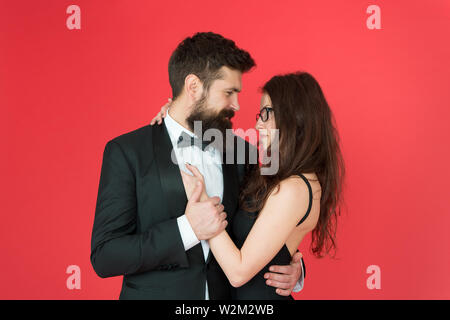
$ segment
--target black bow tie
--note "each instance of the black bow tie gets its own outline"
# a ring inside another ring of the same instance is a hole
[[[179,137],[177,143],[178,148],[188,147],[193,145],[198,147],[202,149],[203,152],[209,144],[211,144],[211,141],[203,141],[199,139],[189,135],[185,132],[183,131]]]

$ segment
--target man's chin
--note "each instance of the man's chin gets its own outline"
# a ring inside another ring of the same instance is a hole
[[[231,120],[227,119],[225,122],[225,129],[232,129],[233,124],[232,124]]]

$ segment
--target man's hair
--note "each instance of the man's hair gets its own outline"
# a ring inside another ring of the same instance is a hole
[[[236,46],[234,41],[227,39],[220,35],[210,32],[201,32],[194,35],[183,40],[174,51],[170,58],[168,67],[169,75],[169,81],[172,88],[172,99],[174,100],[179,96],[183,89],[186,76],[190,74],[196,75],[202,82],[204,88],[207,92],[212,81],[221,78],[219,69],[224,66],[245,73],[255,66],[255,62],[248,52],[241,49]]]

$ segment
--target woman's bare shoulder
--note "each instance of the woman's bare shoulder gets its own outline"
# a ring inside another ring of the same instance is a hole
[[[310,200],[309,188],[304,180],[299,176],[295,175],[285,179],[280,183],[278,192],[273,191],[268,200],[271,202],[271,208],[277,208],[278,213],[282,212],[290,215],[298,221],[305,215],[308,209]],[[313,207],[307,219],[301,224],[301,228],[312,229],[315,225],[319,211],[317,210],[321,205],[317,203]],[[315,190],[320,189],[320,184],[318,187],[312,183],[313,195]],[[315,179],[309,175],[308,177],[304,176],[308,179],[308,181]]]
[[[281,181],[278,187],[273,190],[267,201],[276,202],[283,206],[299,208],[299,206],[308,206],[309,194],[309,190],[305,182],[298,176],[292,176]]]

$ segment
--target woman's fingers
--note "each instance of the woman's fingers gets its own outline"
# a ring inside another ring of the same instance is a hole
[[[156,123],[157,121],[159,125],[160,123],[161,125],[161,119],[162,119],[160,114],[159,113],[151,120],[150,124],[152,125]]]
[[[195,176],[201,180],[203,181],[204,180],[203,176],[198,169],[194,166],[187,163],[186,162],[186,166],[188,166],[188,168],[194,175]]]
[[[199,179],[196,177],[182,170],[180,170],[182,176],[182,180],[186,183],[184,184],[189,184],[189,186],[194,186],[195,184]]]
[[[182,170],[180,170],[181,174],[183,179],[193,185],[199,180],[199,179],[192,175]]]
[[[195,176],[194,169],[195,168],[196,170],[196,167],[191,165],[192,164],[190,164],[186,162],[185,165],[188,170]]]
[[[170,106],[172,102],[172,98],[168,98],[168,102],[162,106],[160,111],[157,114],[151,121],[150,124],[153,125],[157,122],[160,124],[162,123],[162,119],[166,117],[167,111]]]
[[[172,102],[172,100],[173,99],[169,98],[167,103],[164,106],[163,105],[159,114],[160,118],[159,120],[159,124],[161,124],[163,117],[164,119],[167,113],[167,111],[170,106]]]
[[[161,124],[162,122],[163,117],[164,119],[165,113],[162,111],[160,111],[157,116],[158,118],[158,124]]]
[[[220,220],[226,220],[227,215],[226,212],[223,211],[219,214]]]
[[[186,169],[190,171],[192,175],[182,170],[179,171],[181,171],[182,179],[184,184],[190,186],[194,185],[198,181],[202,183],[204,186],[204,181],[203,177],[200,172],[196,167],[191,165],[187,163],[185,163]],[[205,189],[203,189],[203,193],[201,199],[206,200],[209,198],[207,194]],[[217,204],[220,202],[220,198],[218,198]]]

